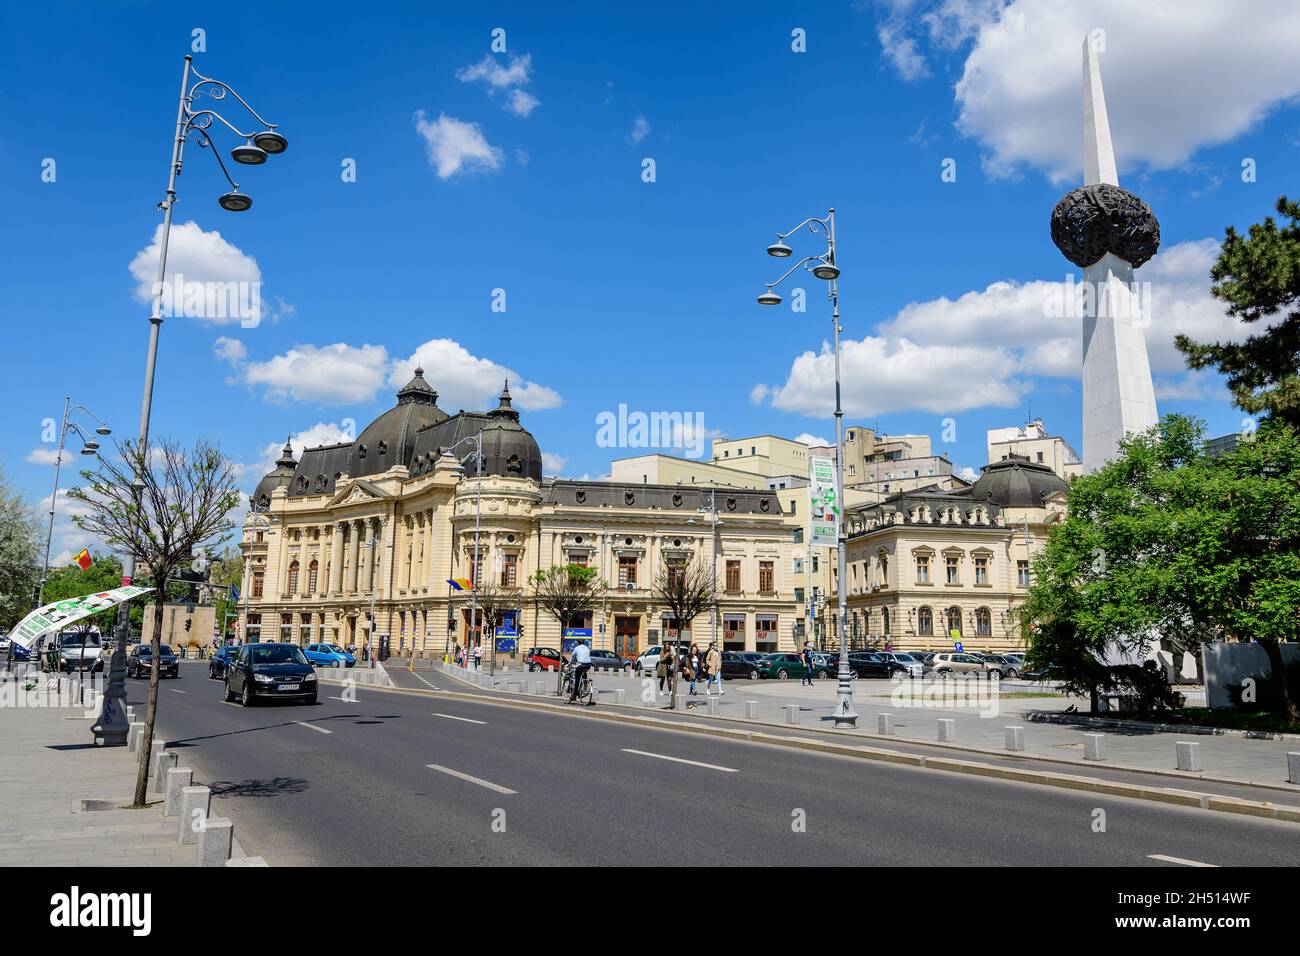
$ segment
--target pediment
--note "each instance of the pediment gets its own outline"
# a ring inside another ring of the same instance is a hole
[[[340,487],[336,488],[335,493],[328,503],[328,507],[342,506],[386,500],[392,496],[385,492],[371,481],[359,478],[350,480]]]

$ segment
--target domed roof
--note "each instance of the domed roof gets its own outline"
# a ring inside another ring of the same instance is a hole
[[[297,464],[294,458],[289,438],[287,438],[275,468],[261,479],[250,498],[250,507],[255,511],[265,510],[269,505],[271,494],[275,489],[289,485],[295,473]]]
[[[1026,457],[1012,454],[1000,461],[984,466],[981,475],[970,489],[970,498],[987,500],[1002,507],[1023,507],[1042,508],[1046,498],[1059,491],[1068,491],[1068,483],[1054,472],[1048,465],[1032,462]]]
[[[540,482],[542,475],[542,464],[540,448],[531,434],[519,424],[519,413],[513,409],[507,381],[500,396],[498,407],[487,413],[489,421],[481,430],[485,474],[528,477]]]
[[[417,368],[413,378],[397,394],[397,404],[374,420],[360,435],[352,447],[347,470],[349,477],[360,477],[381,473],[396,465],[409,465],[413,457],[416,435],[421,429],[447,420],[447,414],[437,407],[437,392],[424,380],[422,368]]]

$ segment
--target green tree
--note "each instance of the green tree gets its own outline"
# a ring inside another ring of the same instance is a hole
[[[1277,212],[1290,221],[1279,226],[1271,215],[1249,228],[1248,238],[1227,227],[1220,255],[1212,269],[1212,295],[1228,303],[1228,313],[1251,325],[1263,320],[1267,328],[1239,343],[1198,343],[1183,334],[1176,337],[1176,344],[1193,369],[1212,367],[1225,374],[1237,405],[1251,414],[1262,414],[1300,428],[1300,203],[1283,196],[1277,201]]]
[[[7,632],[30,611],[40,573],[41,538],[37,515],[20,493],[14,489],[4,472],[0,468],[0,631]]]
[[[538,570],[530,577],[536,603],[558,622],[562,639],[564,628],[573,626],[574,621],[592,610],[607,588],[595,568],[570,563]],[[562,674],[557,670],[556,694],[560,694],[562,686]]]
[[[228,621],[238,620],[238,613],[243,601],[242,587],[243,559],[238,549],[230,548],[214,561],[208,580],[214,587],[215,622],[223,641],[227,635]],[[233,584],[240,592],[239,601],[232,601],[230,597],[230,588]]]
[[[1116,651],[1138,652],[1155,635],[1181,649],[1194,650],[1201,642],[1221,638],[1258,641],[1268,655],[1274,675],[1283,675],[1280,642],[1300,639],[1300,442],[1294,430],[1279,422],[1266,422],[1254,437],[1226,456],[1209,456],[1203,452],[1204,427],[1195,420],[1169,415],[1157,428],[1125,438],[1116,461],[1071,483],[1066,520],[1049,532],[1047,544],[1035,561],[1034,583],[1017,613],[1033,662],[1055,666],[1071,691],[1095,694],[1115,687],[1118,673],[1102,662]],[[1297,720],[1296,706],[1283,680],[1273,680],[1271,708],[1290,722]]]
[[[113,589],[121,586],[122,562],[116,555],[99,555],[92,553],[92,563],[90,568],[83,570],[75,564],[51,570],[44,591],[44,603]],[[78,626],[87,629],[96,627],[106,634],[110,632],[117,615],[117,609],[113,608],[93,615],[78,622]],[[131,611],[142,615],[142,606],[134,604]]]

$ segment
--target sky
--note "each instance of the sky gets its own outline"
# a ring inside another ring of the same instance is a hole
[[[387,407],[418,364],[448,412],[493,407],[504,379],[545,456],[545,473],[571,477],[607,475],[611,460],[656,449],[607,446],[599,422],[613,413],[681,412],[691,424],[658,450],[707,454],[707,439],[769,433],[823,442],[835,438],[827,284],[800,270],[778,288],[784,304],[762,308],[754,298],[785,269],[764,247],[807,217],[836,212],[846,422],[931,436],[960,472],[986,465],[985,430],[1037,419],[1081,449],[1079,319],[1049,308],[1074,270],[1049,240],[1051,208],[1082,180],[1081,49],[1085,34],[1097,39],[1122,185],[1149,201],[1162,226],[1161,252],[1137,273],[1152,297],[1148,344],[1160,411],[1197,414],[1215,435],[1243,429],[1217,375],[1187,372],[1172,337],[1238,338],[1243,330],[1209,294],[1209,270],[1226,226],[1259,222],[1293,184],[1300,151],[1300,7],[1290,0],[893,0],[811,3],[529,4],[44,2],[0,11],[0,173],[9,184],[0,239],[0,314],[9,342],[0,464],[32,503],[48,511],[57,423],[66,394],[128,438],[137,432],[163,199],[185,54],[202,74],[224,81],[289,139],[287,151],[254,168],[230,162],[240,138],[217,122],[209,132],[252,209],[230,214],[216,203],[229,188],[209,149],[186,145],[168,261],[168,283],[239,283],[240,309],[181,300],[162,326],[151,435],[219,443],[250,491],[290,435],[296,448],[351,438]],[[57,564],[86,544],[61,499],[53,552]],[[257,125],[231,97],[195,99],[245,132]],[[824,237],[803,230],[789,239],[800,256],[824,252]]]

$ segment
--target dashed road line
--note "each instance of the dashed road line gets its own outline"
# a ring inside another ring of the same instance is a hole
[[[316,725],[306,721],[295,721],[294,723],[326,735],[333,734],[333,731]]]
[[[442,718],[465,722],[482,725],[486,725],[486,721],[477,720],[446,714],[438,713],[434,713],[433,716],[443,717]]]
[[[686,764],[719,771],[731,773],[740,772],[735,768],[729,768],[682,758],[659,754],[628,748],[623,748],[623,752],[664,760]]]
[[[502,794],[510,795],[518,793],[513,790],[467,774],[436,764],[430,764],[426,767],[465,781],[470,782]]]
[[[1147,858],[1159,861],[1180,865],[1194,867],[1217,868],[1216,864],[1207,863],[1159,854],[1150,854]]]

